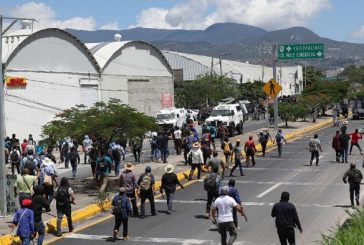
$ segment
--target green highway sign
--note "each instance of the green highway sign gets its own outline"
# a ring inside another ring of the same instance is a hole
[[[278,45],[278,54],[277,58],[280,60],[285,59],[297,59],[318,58],[324,58],[324,44],[320,43],[315,43],[311,44],[293,44]]]

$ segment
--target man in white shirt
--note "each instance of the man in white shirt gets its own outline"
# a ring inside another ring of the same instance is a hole
[[[92,147],[93,142],[89,137],[88,135],[85,135],[82,146],[83,146],[84,158],[84,162],[85,164],[89,163],[87,162],[87,158],[89,151]]]
[[[177,125],[173,134],[174,144],[175,144],[176,154],[179,155],[181,154],[182,142],[182,132]]]
[[[242,215],[244,215],[243,207],[236,203],[236,202],[232,197],[228,196],[229,190],[228,186],[221,187],[220,196],[216,199],[211,212],[212,221],[214,224],[218,223],[218,230],[221,236],[221,245],[229,245],[233,244],[237,237],[237,233],[233,218],[233,209],[236,209]],[[229,232],[230,237],[227,242],[227,232]],[[216,218],[216,213],[217,215],[217,221]]]

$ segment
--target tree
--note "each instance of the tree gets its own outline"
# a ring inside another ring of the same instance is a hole
[[[203,75],[192,81],[183,81],[175,83],[175,101],[177,107],[194,108],[199,108],[206,105],[206,99],[209,105],[215,105],[222,99],[228,97],[236,97],[236,92],[237,84],[233,79],[222,76],[212,75],[214,76],[207,75]]]
[[[322,75],[321,71],[316,69],[314,66],[308,66],[303,69],[303,71],[304,81],[306,82],[305,87],[308,86],[309,86],[321,80]]]
[[[364,66],[356,67],[358,66],[353,65],[346,67],[344,71],[340,73],[340,76],[347,76],[350,82],[364,83]]]
[[[142,136],[149,130],[156,128],[155,119],[137,111],[130,107],[121,103],[120,100],[112,99],[108,103],[102,102],[98,102],[89,108],[83,105],[77,105],[69,109],[67,109],[56,115],[55,119],[51,121],[42,127],[42,137],[45,137],[44,141],[49,145],[54,143],[56,139],[61,139],[70,136],[81,138],[84,134],[93,135],[97,140],[97,146],[99,150],[105,147],[105,143],[109,143],[114,139],[128,139],[137,136]]]
[[[266,95],[262,89],[262,88],[264,85],[265,84],[261,81],[256,81],[252,82],[240,83],[238,87],[239,89],[238,97],[241,97],[248,100],[254,100],[265,99],[266,97]]]
[[[281,120],[285,121],[285,124],[287,128],[288,126],[288,121],[294,121],[296,120],[295,113],[295,107],[296,107],[295,103],[290,103],[282,102],[284,103],[279,103],[279,107],[278,112],[279,112],[279,116],[281,119]]]

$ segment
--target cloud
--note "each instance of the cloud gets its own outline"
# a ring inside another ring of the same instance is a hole
[[[364,25],[362,25],[359,29],[351,33],[351,38],[357,41],[364,41]]]
[[[120,29],[118,22],[116,21],[112,21],[114,22],[109,22],[99,27],[99,29],[106,30],[120,30],[121,28]]]
[[[70,28],[74,29],[89,30],[94,30],[96,27],[96,21],[93,17],[89,16],[90,17],[84,17],[76,16],[65,20],[61,20],[57,19],[56,13],[51,7],[44,3],[38,2],[29,2],[21,5],[17,5],[9,10],[9,14],[14,17],[18,17],[20,16],[26,18],[33,18],[37,20],[37,23],[34,25],[41,28],[46,28],[55,27],[63,29]]]
[[[304,26],[309,20],[323,11],[331,8],[330,0],[222,0],[189,0],[184,3],[177,5],[169,9],[155,8],[146,9],[141,11],[137,18],[137,23],[133,26],[157,28],[180,29],[203,29],[214,23],[227,22],[241,23],[252,25],[271,30],[296,26]]]

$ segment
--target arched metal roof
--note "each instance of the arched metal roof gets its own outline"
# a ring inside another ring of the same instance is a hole
[[[54,33],[58,33],[67,37],[71,38],[74,42],[84,53],[90,61],[99,74],[101,70],[100,67],[98,63],[90,51],[83,42],[82,42],[76,37],[68,32],[61,29],[55,28],[46,28],[48,29],[43,29],[35,32],[25,39],[20,43],[18,45],[12,52],[9,56],[5,63],[5,69],[7,66],[17,53],[29,43],[35,40],[46,33],[46,32],[51,33],[47,36],[52,36],[51,34]]]
[[[173,74],[173,70],[169,63],[162,52],[156,47],[153,45],[149,43],[141,41],[118,41],[117,42],[113,42],[91,43],[87,43],[86,45],[95,58],[101,68],[101,71],[105,69],[105,68],[115,57],[119,51],[123,49],[128,45],[139,44],[147,46],[151,48],[158,53],[160,57],[165,63],[170,73]]]

